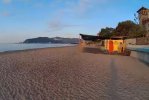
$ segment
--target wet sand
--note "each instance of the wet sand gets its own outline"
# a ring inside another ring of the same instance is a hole
[[[0,100],[149,100],[149,65],[143,63],[138,60],[131,57],[125,56],[111,55],[103,54],[96,49],[85,48],[82,50],[77,47],[64,47],[62,48],[55,48],[23,51],[0,54]]]

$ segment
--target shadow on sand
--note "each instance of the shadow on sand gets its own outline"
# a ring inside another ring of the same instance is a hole
[[[113,55],[125,56],[129,56],[129,55],[122,53],[121,54],[117,52],[110,53],[106,50],[101,47],[81,47],[81,52],[86,53],[98,54],[102,54]]]
[[[118,93],[118,85],[117,87],[118,81],[118,74],[115,62],[115,59],[111,59],[110,67],[111,73],[111,78],[109,82],[108,87],[109,88],[108,91],[107,90],[109,97],[110,95],[110,100],[121,100],[121,99],[118,94],[117,91]]]
[[[109,54],[107,52],[100,49],[100,47],[84,47],[80,49],[82,50],[81,51],[84,53],[88,53],[99,54]]]

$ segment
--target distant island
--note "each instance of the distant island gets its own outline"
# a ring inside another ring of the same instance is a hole
[[[22,43],[56,43],[69,44],[67,43],[72,44],[78,44],[79,43],[79,39],[77,38],[70,38],[56,37],[51,38],[47,37],[38,37],[36,38],[27,39]]]

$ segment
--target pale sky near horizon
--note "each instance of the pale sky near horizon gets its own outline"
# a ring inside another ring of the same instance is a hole
[[[66,37],[79,37],[78,33],[91,34],[95,35],[101,30],[99,29],[107,27],[111,27],[115,28],[119,22],[127,20],[133,20],[134,18],[134,14],[139,8],[143,6],[149,8],[149,0],[0,0],[0,43],[8,43],[21,42],[28,38],[40,37],[53,37],[57,36]]]

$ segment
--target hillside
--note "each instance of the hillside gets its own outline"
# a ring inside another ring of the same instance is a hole
[[[46,37],[40,37],[36,38],[27,39],[22,43],[66,43],[75,44],[79,42],[79,39],[77,38],[68,38],[56,37],[52,38]]]

